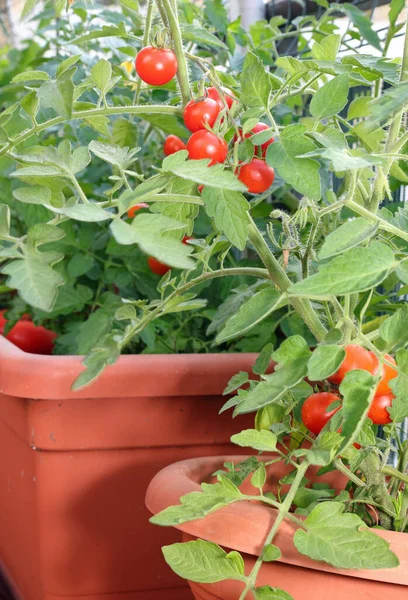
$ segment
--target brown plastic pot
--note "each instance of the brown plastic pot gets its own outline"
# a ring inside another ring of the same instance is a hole
[[[408,596],[408,538],[406,534],[378,530],[377,534],[388,540],[392,550],[399,556],[400,564],[399,568],[378,570],[342,570],[331,567],[325,563],[313,561],[298,553],[293,543],[293,536],[298,526],[285,520],[280,528],[274,543],[281,549],[282,556],[279,561],[263,564],[257,581],[259,586],[268,585],[286,590],[296,600],[406,600]],[[241,502],[223,508],[199,520],[178,526],[185,541],[198,538],[217,543],[227,550],[237,550],[243,554],[247,574],[262,550],[264,541],[277,515],[277,510],[255,502]],[[211,475],[227,461],[237,462],[243,458],[239,456],[223,456],[192,459],[168,466],[153,479],[147,491],[146,505],[154,515],[172,504],[178,504],[181,495],[200,489],[199,483],[213,480]],[[243,589],[242,582],[228,580],[213,584],[200,584],[189,582],[196,600],[238,600]],[[337,471],[319,477],[319,482],[329,483],[337,491],[343,490],[346,480]],[[269,468],[268,479],[272,491],[279,479],[288,472],[288,467],[280,463]],[[316,469],[310,468],[306,474],[309,479],[316,480]],[[254,488],[247,482],[247,489],[254,493]]]
[[[81,356],[42,356],[25,353],[0,336],[0,568],[8,577],[23,600],[91,600],[183,600],[192,597],[187,584],[175,576],[162,560],[161,546],[178,540],[178,532],[150,526],[144,500],[147,487],[154,474],[164,466],[184,458],[231,452],[230,436],[243,427],[252,426],[253,417],[238,418],[235,422],[228,413],[217,415],[223,401],[221,394],[230,377],[240,370],[249,370],[257,356],[252,354],[123,356],[94,383],[79,392],[72,392],[69,387],[81,370]]]

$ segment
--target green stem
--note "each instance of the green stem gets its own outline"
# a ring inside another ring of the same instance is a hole
[[[378,168],[378,171],[375,182],[372,196],[369,207],[371,211],[375,213],[383,198],[385,183],[393,163],[393,158],[389,158],[386,164],[383,168]],[[394,115],[388,134],[384,149],[385,154],[392,152],[393,147],[397,141],[399,135],[404,113],[404,108]],[[408,81],[408,15],[406,21],[404,46],[402,59],[400,83]]]
[[[187,104],[191,98],[191,93],[189,81],[187,63],[184,51],[181,33],[178,18],[177,10],[173,9],[169,0],[161,0],[162,5],[166,14],[173,41],[175,54],[176,54],[178,66],[178,78],[183,102],[183,106]]]
[[[277,287],[285,294],[292,283],[268,247],[262,235],[250,217],[249,234],[249,239],[254,247],[269,273],[270,277]],[[327,331],[315,312],[309,300],[301,298],[291,298],[290,302],[318,341],[322,341],[326,335]]]
[[[4,155],[11,149],[36,134],[56,125],[69,121],[80,119],[86,119],[97,116],[109,116],[125,114],[160,114],[177,115],[181,114],[181,109],[177,107],[165,105],[135,105],[131,106],[120,106],[99,108],[82,111],[74,111],[70,118],[59,116],[39,124],[30,129],[19,134],[0,149],[0,156]]]
[[[381,469],[382,473],[388,476],[389,476],[393,477],[397,479],[401,482],[406,483],[408,484],[408,474],[405,474],[390,466],[386,466]]]
[[[70,180],[74,186],[81,200],[84,204],[88,204],[90,202],[89,201],[78,182],[74,175],[70,179]]]
[[[408,233],[404,231],[389,223],[388,222],[352,200],[348,200],[346,203],[347,206],[356,213],[377,224],[378,224],[379,228],[385,231],[387,231],[408,242]]]
[[[341,461],[342,460],[338,458],[333,461],[333,464],[336,468],[339,471],[351,480],[356,486],[361,487],[365,487],[366,484],[358,477]]]
[[[309,466],[309,463],[306,459],[299,467],[296,476],[284,501],[280,506],[277,517],[272,527],[265,540],[263,549],[272,543],[283,521],[290,513],[290,509],[296,494],[302,482],[304,476]],[[239,599],[240,600],[244,600],[248,592],[254,589],[258,575],[263,563],[262,552],[256,562],[250,574],[248,582]]]

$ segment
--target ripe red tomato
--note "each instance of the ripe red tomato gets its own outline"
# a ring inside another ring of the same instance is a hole
[[[222,99],[218,91],[215,87],[210,87],[206,89],[208,97],[216,101],[219,105],[221,110],[225,107]],[[222,88],[228,109],[230,109],[234,101],[230,94],[231,94],[230,90],[226,89],[227,88]]]
[[[201,194],[204,188],[204,185],[201,184],[197,186],[199,187],[197,188],[199,193]]]
[[[145,203],[140,203],[131,207],[127,212],[128,219],[129,218],[134,218],[137,211],[144,208],[149,208],[149,205]]]
[[[196,160],[209,158],[211,161],[209,166],[224,162],[228,153],[228,146],[225,140],[216,136],[215,134],[204,129],[202,129],[192,134],[187,143],[187,149],[189,153],[189,158]]]
[[[346,356],[338,371],[328,378],[331,383],[340,384],[341,382],[349,371],[358,369],[365,370],[372,374],[374,374],[376,366],[371,353],[364,348],[358,345],[351,344],[345,347]]]
[[[188,244],[186,243],[190,240],[192,240],[195,239],[191,236],[184,236],[182,240],[183,245],[184,244]]]
[[[5,313],[7,309],[5,309],[0,311],[0,334],[2,334],[5,326],[7,322],[6,318],[4,317],[4,313]]]
[[[168,83],[176,74],[178,66],[176,56],[171,49],[157,48],[151,46],[147,46],[140,50],[136,56],[135,65],[136,72],[143,81],[150,85],[159,86]]]
[[[265,161],[257,158],[253,158],[252,161],[239,167],[238,172],[238,179],[244,183],[247,187],[249,192],[253,194],[259,194],[265,192],[272,185],[275,176],[274,169],[266,164]]]
[[[382,376],[376,390],[376,395],[380,396],[381,395],[393,393],[389,386],[389,381],[393,379],[398,376],[398,371],[387,364],[383,363],[381,369],[382,367]],[[379,373],[378,372],[379,366],[378,360],[374,353],[370,352],[374,363],[376,365],[375,370],[375,374]],[[395,359],[390,355],[386,353],[385,357],[388,361],[396,365]]]
[[[186,150],[186,145],[178,136],[174,135],[169,135],[166,139],[163,146],[164,154],[168,156],[177,152],[181,150]]]
[[[376,425],[383,425],[393,422],[387,410],[387,408],[392,406],[392,403],[394,398],[393,394],[382,394],[374,397],[367,415]]]
[[[22,350],[29,353],[48,355],[52,354],[54,345],[54,341],[57,336],[55,332],[49,330],[41,326],[35,326],[31,321],[25,320],[19,320],[16,324],[5,337]]]
[[[327,411],[328,407],[335,402],[341,400],[338,395],[328,392],[318,392],[308,397],[304,403],[301,411],[302,421],[309,431],[310,431],[316,435],[318,435],[329,420],[340,408],[340,407]]]
[[[153,257],[148,257],[148,265],[151,271],[156,274],[162,276],[166,274],[171,268],[171,267],[163,263],[162,263]]]
[[[251,131],[245,134],[244,138],[249,138],[253,135],[257,133],[259,133],[268,129],[270,129],[270,127],[264,123],[260,122],[258,124],[253,127]],[[274,138],[272,137],[271,139],[260,145],[261,150],[262,152],[262,156],[265,157],[268,146],[274,142]],[[237,136],[234,136],[234,144],[237,139]],[[242,130],[240,130],[241,138],[242,136]]]
[[[205,128],[205,124],[208,124],[212,128],[220,111],[220,107],[218,102],[208,97],[204,99],[196,101],[192,100],[186,104],[183,116],[185,125],[192,133]]]

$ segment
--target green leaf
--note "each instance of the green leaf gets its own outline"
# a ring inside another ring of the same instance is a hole
[[[94,266],[95,262],[94,258],[89,254],[78,252],[72,256],[67,265],[67,272],[69,277],[75,279],[83,275],[88,271]]]
[[[38,223],[31,227],[28,231],[27,239],[27,243],[35,247],[49,242],[53,242],[57,241],[61,239],[65,236],[65,232],[57,227],[46,223]]]
[[[108,37],[115,37],[127,39],[131,38],[136,40],[139,39],[134,36],[129,35],[126,31],[124,22],[121,22],[118,26],[114,25],[105,25],[100,29],[96,29],[88,33],[78,37],[71,41],[70,39],[70,44],[77,45],[83,44],[86,42],[96,39]]]
[[[397,378],[390,381],[390,386],[395,396],[391,408],[389,412],[392,419],[395,423],[399,423],[408,417],[408,349],[399,349],[396,354],[396,358],[399,371]]]
[[[325,562],[338,568],[353,569],[370,569],[391,568],[400,565],[397,556],[390,550],[388,542],[368,529],[363,522],[356,514],[344,513],[345,507],[343,503],[335,502],[324,502],[315,507],[305,521],[306,530],[297,530],[294,536],[294,543],[299,552],[315,560]]]
[[[188,130],[185,127],[179,118],[173,115],[153,114],[144,114],[140,113],[138,116],[160,130],[164,133],[169,135],[171,134],[179,136],[181,138],[186,138],[189,134]]]
[[[253,327],[261,322],[276,310],[286,304],[286,299],[282,297],[281,293],[271,286],[257,292],[242,305],[237,312],[230,317],[221,331],[216,338],[216,342],[220,344],[228,340],[246,333]]]
[[[205,203],[207,213],[214,221],[216,226],[227,238],[236,247],[242,251],[245,247],[248,234],[249,222],[248,212],[249,210],[249,203],[241,193],[220,189],[205,187],[202,193],[202,197]]]
[[[215,29],[217,31],[225,33],[228,25],[228,14],[223,0],[206,0],[205,5],[205,15]]]
[[[336,372],[344,360],[346,355],[344,348],[337,345],[321,345],[315,349],[308,363],[308,378],[312,381],[320,381],[327,378]]]
[[[23,19],[33,11],[36,5],[36,0],[25,0],[24,6],[20,18]]]
[[[262,553],[262,560],[265,562],[272,562],[281,558],[281,552],[279,548],[273,544],[268,544],[270,545],[265,546]]]
[[[339,75],[318,89],[318,90],[313,97],[310,106],[310,112],[315,118],[320,119],[338,114],[346,105],[348,100],[349,82],[349,77],[347,73],[342,75]]]
[[[59,80],[46,82],[38,89],[37,94],[43,107],[52,108],[58,115],[68,119],[72,118],[74,85],[69,78],[64,78]]]
[[[163,547],[162,550],[166,561],[175,573],[181,577],[188,580],[200,583],[212,583],[228,579],[233,579],[243,581],[247,580],[244,574],[243,564],[238,567],[235,557],[236,553],[227,554],[224,550],[214,543],[201,540],[197,540],[184,543],[179,543]],[[234,559],[230,558],[232,554]]]
[[[97,344],[99,340],[109,333],[112,328],[112,316],[108,314],[102,309],[98,309],[89,316],[81,325],[77,340],[78,350],[78,354],[88,354]]]
[[[51,310],[56,299],[58,287],[64,284],[63,278],[39,257],[36,255],[27,253],[23,260],[14,260],[3,267],[1,272],[9,276],[6,284],[13,289],[17,289],[21,297],[29,304],[34,307],[47,311]]]
[[[381,96],[372,101],[369,105],[370,113],[370,118],[365,122],[366,126],[370,126],[372,130],[390,121],[393,115],[403,108],[408,102],[408,82],[402,82],[384,91]]]
[[[332,232],[326,237],[318,255],[319,260],[324,260],[342,253],[361,244],[371,238],[376,232],[378,228],[377,224],[372,224],[364,218],[359,217],[345,223]]]
[[[185,42],[193,42],[199,45],[209,46],[211,48],[220,48],[224,50],[228,50],[228,48],[219,38],[214,35],[209,31],[203,27],[200,27],[195,24],[190,25],[186,24],[182,26],[182,37]]]
[[[341,40],[341,36],[337,34],[332,34],[322,38],[321,43],[315,42],[311,51],[313,57],[317,60],[335,61],[340,47]]]
[[[102,59],[92,67],[91,72],[91,77],[94,84],[98,88],[102,95],[104,95],[108,89],[112,74],[112,68],[109,62],[104,59]]]
[[[24,96],[20,101],[20,104],[22,108],[32,120],[35,119],[39,109],[39,100],[35,91],[31,91]]]
[[[112,214],[106,211],[97,204],[77,204],[73,206],[68,206],[57,211],[75,220],[85,222],[99,222],[107,220],[112,218]]]
[[[282,130],[280,140],[275,142],[269,146],[267,150],[266,161],[268,165],[276,168],[279,174],[284,180],[295,188],[299,192],[315,200],[319,200],[321,196],[321,190],[319,172],[320,164],[316,161],[309,158],[298,158],[298,156],[313,151],[315,147],[314,143],[304,135],[307,130],[305,125],[293,124],[286,127]]]
[[[343,398],[341,413],[342,417],[342,431],[341,435],[345,438],[340,447],[339,454],[351,445],[356,439],[363,426],[366,417],[376,388],[376,378],[365,370],[352,370],[347,373],[339,388]]]
[[[0,204],[0,239],[9,236],[10,232],[10,209],[8,205],[4,204]]]
[[[242,447],[249,447],[262,452],[274,452],[276,449],[277,438],[272,432],[265,430],[248,429],[240,432],[241,433],[236,434],[231,437],[231,442]]]
[[[349,3],[344,3],[346,4],[341,4],[340,10],[344,11],[358,30],[363,38],[364,39],[375,48],[380,51],[382,50],[380,40],[378,35],[372,28],[372,23],[369,17],[364,14],[361,10]]]
[[[223,395],[227,395],[231,393],[240,387],[244,384],[248,382],[249,378],[248,373],[246,372],[240,371],[240,372],[233,376],[229,381],[227,387],[223,390]]]
[[[180,164],[174,165],[169,171],[181,178],[193,181],[199,184],[219,189],[241,192],[247,192],[246,186],[240,182],[232,172],[225,169],[223,165],[219,164],[209,167],[209,160],[188,160]],[[182,154],[181,152],[176,154]]]
[[[330,148],[318,149],[304,155],[300,155],[299,158],[312,158],[319,157],[329,160],[332,164],[333,170],[339,172],[339,171],[360,169],[374,165],[381,165],[385,164],[385,159],[378,156],[372,156],[368,154],[358,155],[353,154],[349,149],[329,147]]]
[[[310,449],[302,448],[294,451],[292,454],[297,457],[306,457],[311,465],[320,466],[326,466],[330,465],[335,457],[339,452],[339,448],[343,439],[341,435],[335,431],[327,431],[320,434]],[[308,500],[307,498],[311,499],[311,496],[304,496],[298,497],[299,502]]]
[[[288,391],[302,381],[307,373],[307,364],[310,358],[311,353],[305,340],[299,336],[292,336],[284,341],[279,348],[273,355],[273,359],[279,362],[279,367],[270,375],[264,375],[265,381],[260,382],[255,388],[251,390],[239,401],[234,414],[243,414],[256,411],[260,408],[269,404],[275,403],[282,399]]]
[[[262,62],[254,53],[248,52],[245,58],[242,70],[241,79],[241,100],[243,104],[249,107],[256,107],[261,106],[267,108],[271,89],[270,79]]]
[[[271,361],[271,357],[273,352],[273,344],[267,343],[262,349],[259,355],[256,360],[256,362],[252,370],[254,374],[263,375],[269,367]]]
[[[254,592],[254,596],[255,600],[294,600],[290,594],[285,591],[278,588],[273,588],[268,585],[256,588]]]
[[[75,391],[83,388],[95,380],[106,367],[115,363],[120,356],[120,351],[121,349],[118,340],[117,332],[112,332],[112,334],[107,335],[100,340],[97,345],[93,347],[89,355],[84,359],[83,363],[86,368],[86,370],[79,375],[72,385],[71,389]]]
[[[408,306],[404,305],[381,323],[379,330],[381,338],[386,342],[388,351],[397,346],[405,346],[408,342],[408,328],[406,327],[408,316]]]
[[[56,72],[56,78],[58,79],[64,75],[65,72],[78,62],[81,57],[80,53],[79,55],[74,55],[69,57],[61,62],[58,66]]]
[[[179,505],[169,507],[152,517],[150,520],[153,524],[164,526],[176,526],[186,522],[201,518],[227,505],[237,501],[242,500],[243,496],[239,490],[230,479],[226,478],[223,472],[219,474],[220,479],[220,483],[210,484],[205,483],[201,484],[201,491],[197,491],[181,496]]]
[[[311,276],[290,286],[289,291],[291,295],[315,298],[337,295],[343,295],[367,290],[380,284],[396,265],[394,255],[391,249],[383,243],[373,242],[367,247],[358,247],[348,251],[334,258],[328,263],[321,265],[318,273]]]
[[[368,96],[361,96],[354,99],[350,104],[347,117],[349,120],[369,116],[369,104],[372,100],[372,97],[367,95]]]
[[[265,484],[267,476],[266,470],[263,464],[253,473],[251,480],[251,485],[255,487],[255,488],[262,489]]]
[[[134,148],[130,151],[128,147],[121,147],[117,145],[92,140],[89,145],[91,152],[103,160],[124,170],[126,170],[135,160],[134,156],[140,151],[140,148]]]
[[[21,73],[12,78],[12,83],[23,83],[29,81],[49,81],[50,77],[48,73],[41,71],[31,70],[33,71],[28,71]]]
[[[394,27],[396,23],[397,19],[399,15],[402,11],[405,5],[405,0],[391,0],[389,13],[388,16],[390,24]]]

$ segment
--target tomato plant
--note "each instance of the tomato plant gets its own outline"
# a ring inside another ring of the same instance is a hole
[[[275,175],[274,173],[274,169],[266,164],[265,161],[254,157],[249,163],[241,165],[238,169],[238,177],[246,186],[249,192],[255,194],[259,194],[264,192],[270,188],[274,180]]]
[[[240,137],[250,138],[254,135],[265,131],[269,131],[270,127],[267,124],[260,122],[253,127],[250,132],[246,133],[243,137],[242,129],[240,132]],[[256,144],[256,147],[259,147],[261,150],[262,157],[265,158],[267,149],[274,141],[274,137],[272,136],[268,140],[260,144]],[[238,136],[234,136],[234,141],[238,140]]]
[[[171,81],[176,74],[178,66],[176,57],[173,51],[168,48],[156,48],[152,46],[147,46],[139,51],[136,57],[135,64],[136,71],[140,78],[146,83],[155,86],[160,86],[166,84]]]

